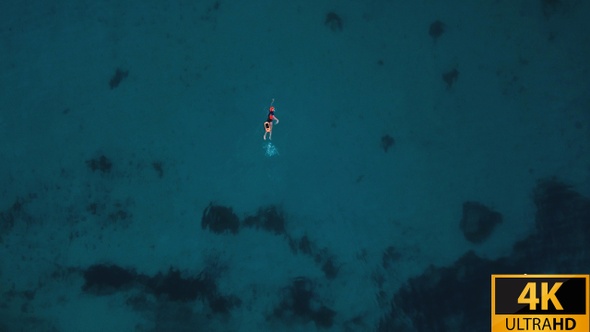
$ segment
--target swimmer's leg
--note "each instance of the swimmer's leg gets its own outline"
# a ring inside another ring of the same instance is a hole
[[[266,135],[269,134],[269,140],[272,134],[272,122],[270,122],[266,121],[264,124],[265,132],[263,136],[263,139],[266,140]]]

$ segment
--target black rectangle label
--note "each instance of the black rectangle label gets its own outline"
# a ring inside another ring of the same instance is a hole
[[[517,314],[528,315],[537,313],[550,314],[585,314],[587,306],[586,297],[586,278],[569,278],[565,279],[549,278],[503,278],[501,279],[496,279],[495,290],[495,314]]]

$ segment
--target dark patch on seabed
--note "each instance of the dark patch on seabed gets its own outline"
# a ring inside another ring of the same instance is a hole
[[[468,252],[451,266],[439,268],[430,268],[420,276],[411,279],[393,296],[388,314],[381,318],[377,331],[489,331],[490,308],[491,298],[489,285],[492,274],[555,273],[577,273],[586,272],[590,263],[590,200],[576,192],[568,185],[554,179],[547,179],[539,182],[533,192],[533,197],[536,208],[536,229],[529,237],[516,243],[509,257],[492,260],[479,257],[473,252]]]
[[[123,70],[119,68],[117,68],[114,73],[109,82],[109,86],[111,90],[117,88],[124,79],[128,77],[129,71],[127,70]]]

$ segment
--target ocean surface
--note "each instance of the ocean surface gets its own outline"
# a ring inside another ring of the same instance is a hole
[[[101,1],[3,1],[0,10],[0,331],[490,331],[490,275],[501,273],[590,273],[590,1],[571,0],[395,1],[390,0],[298,1]],[[262,137],[270,106],[275,108],[272,139]]]

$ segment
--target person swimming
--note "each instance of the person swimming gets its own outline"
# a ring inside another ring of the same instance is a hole
[[[275,109],[273,105],[274,101],[274,98],[273,98],[270,105],[269,110],[266,121],[264,122],[264,126],[265,132],[262,139],[266,140],[267,135],[267,133],[270,141],[272,139],[272,135],[273,121],[275,121],[274,125],[279,123],[279,119],[275,116]]]

